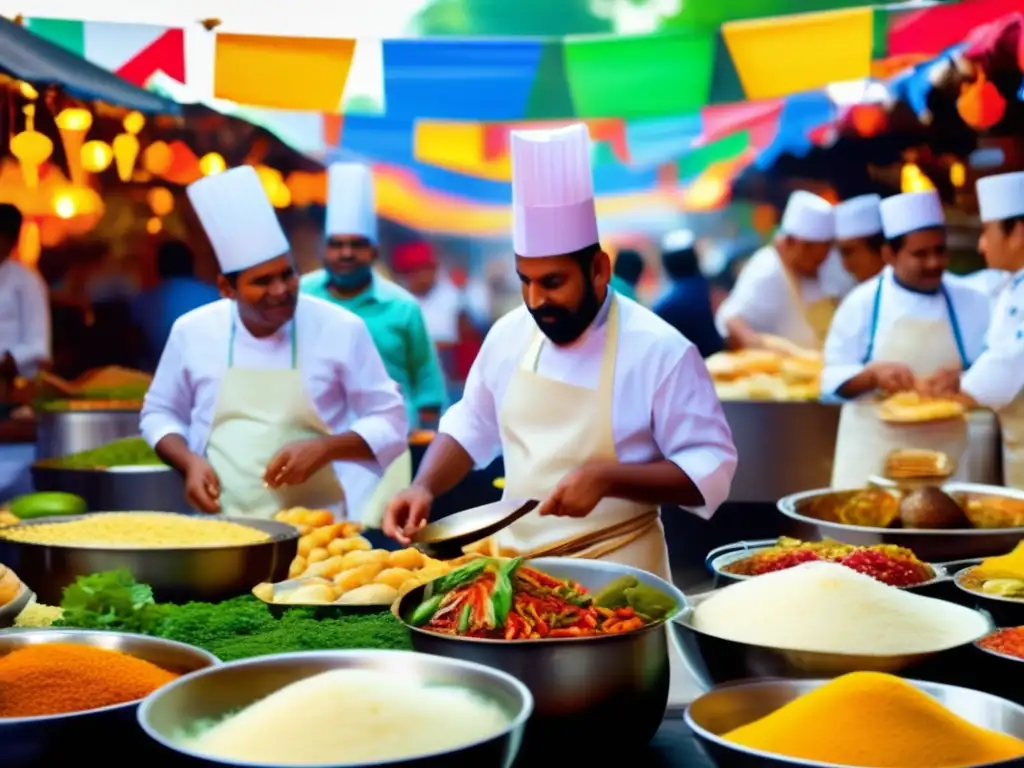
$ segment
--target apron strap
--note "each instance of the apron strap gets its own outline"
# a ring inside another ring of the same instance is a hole
[[[868,345],[864,357],[862,361],[862,365],[866,365],[871,361],[874,350],[880,310],[882,293],[883,275],[880,275],[874,296],[873,301]]]
[[[804,300],[802,295],[797,277],[782,261],[781,253],[776,252],[792,298],[797,308],[800,315],[811,330],[814,337],[818,339],[819,346],[825,341],[821,336],[821,332],[811,320],[809,304]]]
[[[970,362],[966,353],[961,331],[954,305],[949,294],[945,284],[941,285],[941,292],[943,296],[959,356],[961,360],[962,370],[967,370],[970,366]]]
[[[234,364],[234,354],[237,331],[237,321],[233,311],[229,335],[227,364],[230,369]],[[291,323],[290,334],[291,358],[291,370],[297,369],[297,317],[293,316]]]
[[[944,300],[951,328],[963,370],[967,370],[971,366],[967,355],[956,311],[945,284],[939,288]],[[874,350],[880,312],[884,276],[880,274],[873,301],[868,347],[861,364],[866,365],[871,361]]]

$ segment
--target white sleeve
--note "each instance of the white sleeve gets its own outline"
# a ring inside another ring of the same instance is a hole
[[[652,405],[653,437],[663,456],[677,465],[694,483],[704,498],[705,506],[689,510],[703,519],[709,519],[728,496],[737,465],[737,452],[720,402],[715,392],[713,383],[697,348],[691,345],[655,390]]]
[[[492,384],[488,379],[493,374],[500,355],[508,353],[496,339],[503,326],[500,321],[489,332],[469,371],[461,399],[450,407],[441,418],[438,431],[454,438],[470,456],[477,468],[485,468],[501,453],[501,441],[497,407]]]
[[[176,434],[188,440],[194,392],[189,384],[185,363],[183,334],[178,323],[173,326],[160,359],[152,382],[145,396],[140,415],[140,434],[152,448],[169,434]]]
[[[21,375],[29,379],[36,374],[41,364],[49,360],[51,356],[51,328],[50,307],[47,289],[41,277],[33,272],[28,272],[19,297],[21,305],[22,321],[19,341],[7,350],[14,360]]]
[[[820,386],[823,395],[832,395],[844,384],[862,371],[869,344],[871,315],[864,311],[863,293],[859,291],[848,295],[838,307],[830,325],[823,351],[824,368],[822,372]]]
[[[407,449],[409,429],[408,412],[397,385],[390,377],[365,323],[361,321],[346,329],[350,342],[349,355],[342,368],[342,383],[348,405],[355,417],[348,430],[363,438],[372,451],[381,470],[385,469]]]
[[[740,273],[733,289],[719,308],[715,319],[716,327],[723,338],[728,337],[727,320],[739,317],[759,333],[768,333],[777,332],[780,311],[788,299],[784,291],[772,284],[772,271],[765,268],[759,263],[748,263]]]
[[[1010,338],[984,351],[967,371],[961,376],[961,390],[980,404],[997,411],[1011,403],[1024,388],[1024,322],[1012,334]]]

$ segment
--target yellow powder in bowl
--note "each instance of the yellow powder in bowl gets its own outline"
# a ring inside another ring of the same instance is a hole
[[[876,768],[966,768],[1024,757],[1024,741],[1009,735],[981,728],[956,715],[922,690],[899,677],[873,672],[856,672],[838,678],[784,706],[764,718],[726,733],[723,739],[748,748],[782,756],[837,765]]]

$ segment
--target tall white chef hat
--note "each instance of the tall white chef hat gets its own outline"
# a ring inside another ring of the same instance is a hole
[[[945,226],[945,219],[941,201],[936,191],[919,192],[899,194],[884,199],[880,204],[880,211],[885,238],[890,240],[918,230]]]
[[[835,234],[837,239],[843,240],[873,236],[882,232],[882,225],[879,207],[881,202],[881,197],[876,194],[868,194],[851,198],[835,206]]]
[[[377,240],[377,220],[375,211],[373,177],[369,167],[356,163],[335,163],[328,168],[328,195],[326,211],[326,235],[331,236],[339,236],[343,235],[364,237],[376,244]]]
[[[513,248],[516,255],[526,257],[546,257],[574,252],[599,242],[590,157],[590,136],[585,124],[577,124],[553,130],[513,131],[511,135],[513,218]]]
[[[799,190],[790,194],[782,219],[780,228],[783,233],[802,240],[813,242],[828,242],[833,240],[835,235],[835,223],[833,206],[823,198],[806,191]]]
[[[693,232],[687,229],[680,229],[671,231],[664,235],[661,242],[661,249],[663,253],[673,253],[690,249],[694,247],[695,243],[695,238]]]
[[[198,180],[187,187],[187,195],[211,243],[222,273],[229,274],[259,265],[289,252],[289,243],[254,168],[250,166],[241,166]]]
[[[1003,221],[1024,216],[1024,172],[1013,172],[985,177],[978,180],[976,186],[981,221],[986,222]]]

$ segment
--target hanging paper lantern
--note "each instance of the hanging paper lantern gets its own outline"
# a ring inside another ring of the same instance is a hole
[[[932,191],[936,188],[932,182],[921,170],[919,166],[914,163],[906,163],[901,170],[901,191],[905,193]]]
[[[152,175],[161,176],[169,169],[173,161],[173,154],[168,144],[162,141],[156,141],[146,147],[142,154],[142,164],[144,169]]]
[[[967,125],[977,130],[983,130],[993,127],[1001,121],[1005,113],[1006,107],[1006,100],[991,81],[986,76],[983,71],[979,70],[976,81],[972,83],[964,83],[961,87],[961,92],[957,102],[957,108],[960,115]]]
[[[877,136],[885,131],[888,121],[888,117],[885,111],[881,106],[874,104],[854,105],[850,110],[849,117],[850,123],[859,136],[867,138]]]
[[[26,266],[33,267],[37,264],[41,253],[41,235],[39,226],[36,221],[26,221],[21,229],[17,247],[18,261]]]
[[[226,163],[223,157],[214,151],[205,155],[200,159],[199,164],[200,169],[205,176],[211,176],[223,172],[226,168]]]
[[[295,171],[288,175],[286,185],[291,195],[292,202],[295,206],[304,207],[322,202],[326,196],[326,174],[320,173],[312,173],[301,171]]]
[[[173,194],[167,189],[163,187],[154,187],[147,192],[147,201],[155,217],[160,217],[167,216],[173,211],[175,202]]]
[[[155,216],[148,219],[146,225],[146,230],[149,235],[158,235],[163,229],[163,225],[162,220],[158,217]]]
[[[78,108],[68,108],[63,110],[56,116],[55,120],[64,148],[72,181],[76,183],[83,183],[83,167],[81,159],[81,153],[85,137],[92,125],[93,119],[91,113],[84,109]]]
[[[126,115],[122,122],[125,131],[132,135],[136,135],[141,132],[145,124],[145,118],[139,111],[132,111]]]
[[[183,141],[175,140],[169,144],[172,160],[169,167],[160,175],[164,179],[176,185],[185,186],[198,179],[203,175],[200,168],[199,161],[194,152]]]
[[[17,86],[18,90],[23,97],[24,98],[29,101],[33,101],[37,99],[39,95],[35,87],[30,83],[23,81],[18,81]]]
[[[960,188],[964,186],[966,182],[966,169],[963,163],[959,162],[954,162],[950,167],[950,182],[955,188]]]
[[[39,168],[51,157],[53,150],[53,143],[48,137],[34,129],[35,105],[30,104],[25,106],[23,110],[25,117],[25,130],[12,137],[10,141],[10,152],[19,160],[26,185],[30,189],[38,188],[39,181]]]
[[[275,169],[260,165],[256,166],[256,170],[268,198],[275,208],[285,208],[291,205],[292,199],[291,193],[280,172]]]
[[[126,132],[116,136],[113,141],[113,152],[118,175],[123,182],[129,182],[132,178],[134,167],[140,151],[140,145],[137,135],[144,127],[145,119],[141,113],[133,111],[124,118],[122,124]]]
[[[84,171],[95,174],[104,172],[109,167],[113,160],[113,151],[108,143],[98,140],[92,140],[83,145],[80,152],[81,166]]]

